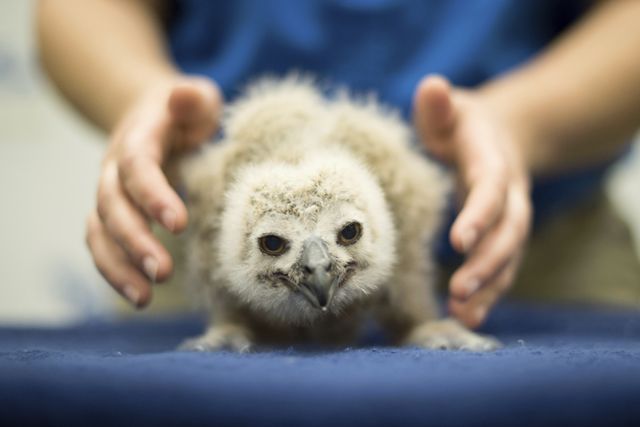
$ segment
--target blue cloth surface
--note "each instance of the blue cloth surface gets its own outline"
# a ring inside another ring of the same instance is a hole
[[[421,425],[447,426],[640,425],[640,312],[615,313],[580,309],[507,305],[498,308],[484,328],[504,341],[506,348],[487,354],[373,346],[366,346],[334,351],[311,351],[292,348],[248,354],[179,352],[171,350],[184,338],[200,331],[203,325],[195,318],[162,319],[106,324],[92,324],[65,329],[0,328],[0,425],[121,426],[199,425],[314,426],[356,425],[360,426]]]

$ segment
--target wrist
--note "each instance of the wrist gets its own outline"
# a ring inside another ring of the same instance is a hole
[[[139,73],[138,77],[130,81],[128,85],[128,89],[120,105],[118,113],[114,115],[108,129],[112,131],[122,122],[132,115],[139,111],[151,108],[164,108],[172,87],[185,76],[174,70],[170,69],[164,70],[155,70],[145,73]]]

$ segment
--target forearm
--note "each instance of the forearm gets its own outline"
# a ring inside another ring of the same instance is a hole
[[[486,85],[481,91],[490,106],[510,124],[522,146],[524,159],[533,174],[544,175],[593,165],[613,157],[632,136],[640,123],[640,13],[640,0],[611,0],[595,7],[586,17],[558,40],[544,53],[518,70]]]
[[[165,41],[159,17],[159,1],[141,0],[41,0],[38,9],[38,33],[42,64],[63,94],[86,116],[103,129],[110,130],[129,107],[141,94],[154,87],[160,87],[174,78],[177,73],[166,52]]]

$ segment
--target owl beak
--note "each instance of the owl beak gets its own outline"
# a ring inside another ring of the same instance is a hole
[[[301,284],[300,290],[313,306],[325,311],[330,303],[334,292],[337,281],[332,271],[332,263],[326,243],[316,236],[312,236],[305,241],[303,245],[303,251],[301,257],[301,263],[304,274],[304,278]]]

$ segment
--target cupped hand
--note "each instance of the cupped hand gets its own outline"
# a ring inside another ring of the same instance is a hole
[[[176,153],[197,147],[215,132],[222,104],[220,92],[213,82],[205,78],[183,77],[146,91],[124,115],[112,133],[102,166],[97,195],[97,206],[87,220],[86,240],[97,268],[110,285],[137,307],[145,306],[151,299],[151,284],[165,280],[172,272],[172,260],[167,250],[151,232],[150,223],[154,220],[171,232],[178,233],[187,226],[187,209],[167,180],[163,168],[169,158]]]
[[[444,78],[437,76],[427,76],[417,87],[414,103],[414,120],[421,139],[431,154],[455,168],[461,205],[461,209],[452,226],[449,237],[453,247],[466,256],[465,262],[455,271],[450,280],[449,312],[470,328],[478,327],[485,319],[489,311],[499,298],[511,285],[518,270],[530,227],[532,214],[529,177],[520,147],[520,134],[485,101],[481,92],[452,88]]]

